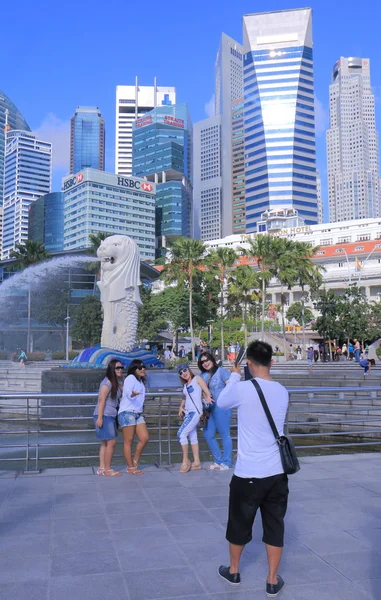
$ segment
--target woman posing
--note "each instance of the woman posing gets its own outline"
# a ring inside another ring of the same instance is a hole
[[[183,386],[184,398],[181,403],[178,414],[180,418],[185,418],[177,433],[177,437],[182,447],[183,457],[182,465],[180,469],[180,473],[186,473],[191,470],[197,470],[201,469],[198,440],[197,435],[197,427],[203,412],[202,394],[208,404],[212,404],[213,400],[207,386],[201,377],[194,375],[187,365],[183,364],[178,367],[178,373]],[[189,447],[188,438],[191,444],[193,456],[193,463],[191,463],[188,457],[188,451]]]
[[[119,425],[123,432],[124,448],[124,454],[127,465],[127,473],[134,475],[142,475],[143,471],[138,468],[138,463],[143,450],[149,439],[148,430],[143,415],[143,408],[145,397],[145,377],[146,373],[145,366],[141,360],[133,360],[128,370],[123,389],[123,394],[119,409],[118,417]],[[134,457],[132,459],[132,444],[136,432],[138,439]]]
[[[96,428],[96,438],[101,441],[99,456],[100,463],[96,474],[106,476],[121,476],[121,473],[112,469],[111,464],[116,441],[117,433],[116,419],[117,415],[117,407],[122,394],[122,378],[123,366],[119,360],[114,359],[109,362],[105,377],[100,384],[98,402],[94,412],[94,420]]]
[[[207,424],[203,429],[203,433],[213,457],[214,462],[208,469],[219,471],[228,470],[232,465],[232,441],[230,433],[230,426],[232,414],[232,409],[226,410],[219,408],[217,404],[213,404]],[[212,354],[208,352],[201,353],[198,363],[198,366],[201,372],[201,376],[208,386],[214,402],[217,403],[219,395],[224,388],[230,376],[230,372],[222,367],[218,367],[215,359]],[[221,451],[220,446],[215,436],[217,431],[221,436],[223,450]]]

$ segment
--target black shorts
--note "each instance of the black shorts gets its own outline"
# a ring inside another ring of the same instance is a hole
[[[236,545],[244,545],[250,542],[252,538],[252,529],[256,513],[259,507],[261,512],[263,529],[262,541],[272,546],[283,547],[284,541],[284,519],[287,509],[288,491],[288,478],[285,473],[260,479],[256,478],[245,479],[233,475],[230,485],[229,508],[229,516],[226,537],[229,542]]]

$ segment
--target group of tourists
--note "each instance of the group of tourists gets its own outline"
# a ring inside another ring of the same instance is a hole
[[[278,573],[284,542],[284,522],[288,498],[288,478],[282,463],[277,436],[282,436],[289,401],[287,389],[271,379],[272,347],[265,342],[255,341],[248,346],[246,354],[248,371],[253,380],[241,382],[240,366],[233,366],[230,372],[218,365],[213,355],[208,351],[201,352],[198,361],[200,375],[195,375],[186,363],[178,366],[178,374],[183,387],[184,396],[177,415],[183,420],[177,434],[182,449],[182,461],[180,473],[201,469],[198,441],[197,428],[201,424],[214,461],[208,468],[213,471],[226,471],[232,467],[232,440],[230,434],[230,425],[233,409],[237,407],[238,423],[238,445],[237,460],[230,486],[228,521],[226,535],[229,544],[230,566],[219,566],[218,573],[229,585],[238,586],[241,582],[239,563],[245,545],[251,541],[253,524],[258,508],[262,514],[263,534],[269,568],[265,589],[268,597],[277,597],[285,583]],[[128,475],[140,476],[144,473],[139,467],[139,460],[149,437],[143,414],[146,372],[144,364],[138,360],[132,361],[124,380],[122,363],[115,359],[110,361],[105,376],[100,385],[98,402],[94,412],[96,435],[101,442],[97,474],[101,476],[122,476],[111,466],[118,426],[122,430],[124,451]],[[136,434],[138,441],[133,457],[131,446]],[[221,437],[222,449],[215,437],[217,431]],[[192,449],[193,461],[189,461],[189,441]]]

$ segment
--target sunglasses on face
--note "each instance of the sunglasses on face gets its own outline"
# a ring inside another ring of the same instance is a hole
[[[210,359],[203,359],[205,360],[201,360],[201,364],[204,364],[210,361]]]
[[[122,366],[119,366],[115,367],[115,370],[122,370],[125,368]]]
[[[179,375],[181,376],[185,373],[189,371],[188,370],[187,368],[185,369],[181,369],[183,370],[179,371]]]
[[[139,367],[138,366],[138,370],[145,370],[146,368],[144,365]]]

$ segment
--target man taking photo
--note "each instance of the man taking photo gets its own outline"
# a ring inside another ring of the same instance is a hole
[[[283,469],[278,445],[260,401],[257,391],[251,381],[241,382],[240,366],[235,366],[225,387],[218,399],[218,406],[223,409],[238,408],[238,455],[233,477],[230,484],[229,513],[226,537],[229,542],[230,566],[220,566],[219,573],[228,583],[235,586],[240,584],[239,562],[244,546],[252,540],[252,529],[257,510],[261,511],[263,530],[263,542],[265,543],[269,568],[266,586],[267,597],[277,597],[285,582],[278,574],[278,569],[281,558],[284,540],[284,519],[287,507],[288,491],[288,478]],[[272,364],[272,347],[263,341],[254,341],[247,348],[247,365],[251,375],[261,387],[279,434],[282,435],[288,407],[289,397],[286,388],[271,378],[270,371]]]

